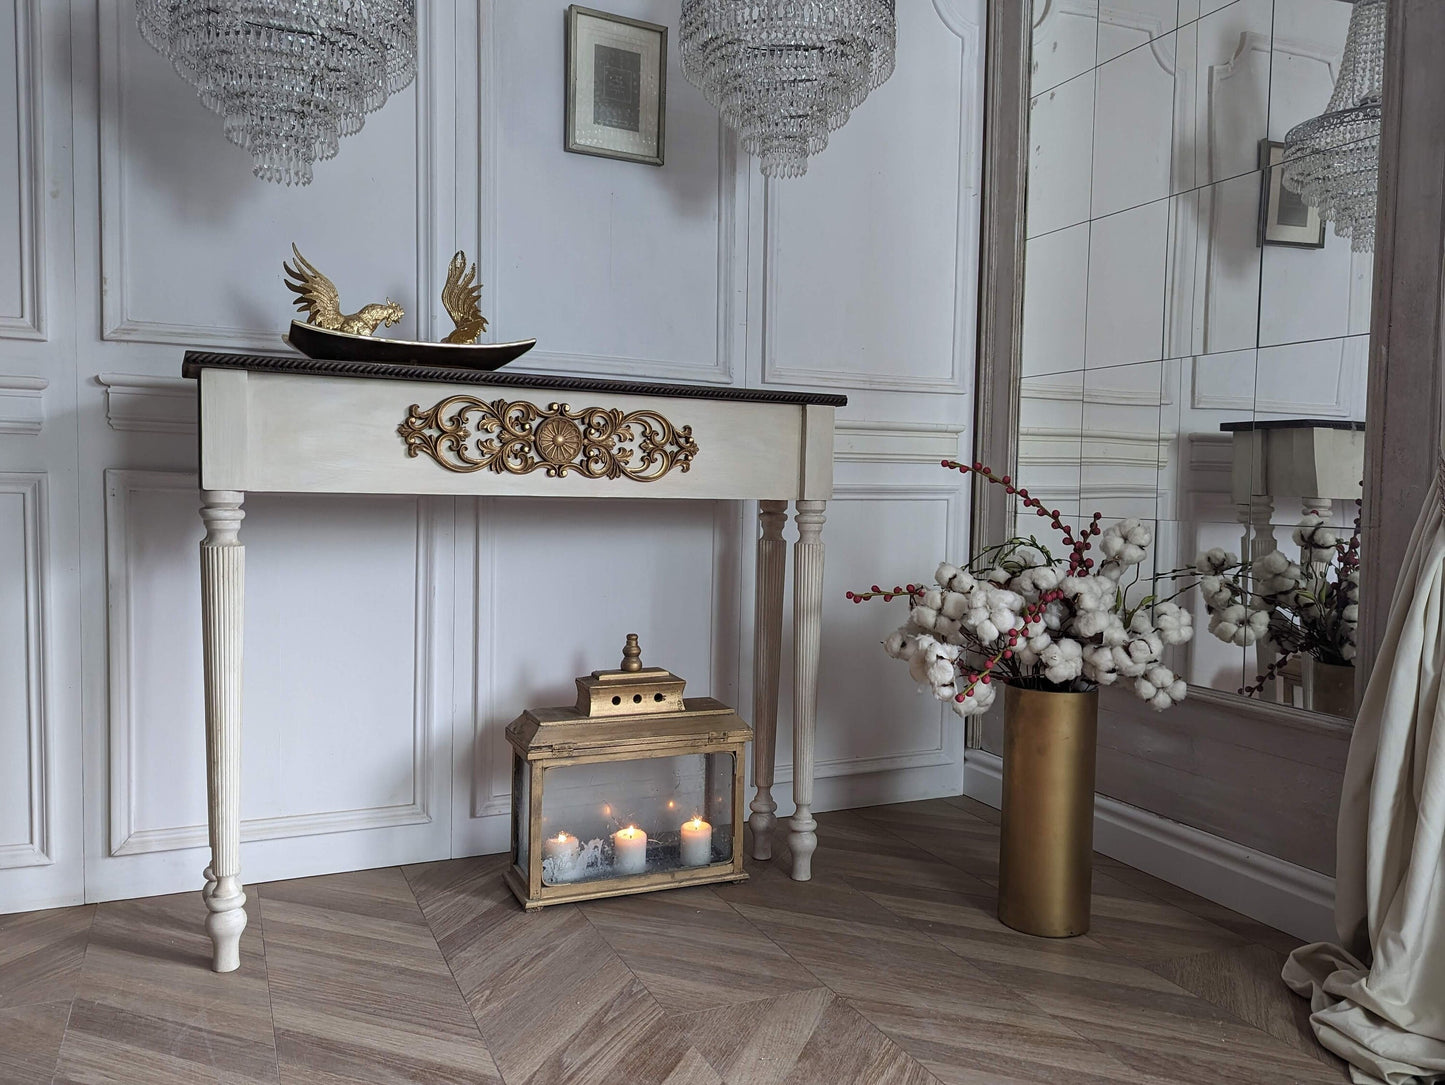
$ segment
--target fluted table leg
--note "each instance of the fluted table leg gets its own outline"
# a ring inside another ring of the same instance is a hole
[[[206,884],[202,895],[209,913],[204,926],[214,946],[213,971],[226,973],[240,967],[239,943],[247,922],[245,896],[240,879],[240,779],[243,637],[244,548],[238,539],[244,493],[233,491],[202,491],[201,517],[208,531],[200,546],[209,833],[212,859],[204,874]]]
[[[824,549],[821,539],[825,502],[805,500],[795,503],[795,517],[799,534],[795,549],[794,582],[794,788],[795,812],[790,823],[789,846],[793,856],[793,879],[803,881],[811,879],[811,857],[817,846],[816,822],[812,814],[815,734],[821,630]]]
[[[772,833],[776,824],[776,805],[771,792],[774,779],[786,546],[782,533],[787,507],[787,501],[760,501],[759,506],[760,535],[758,540],[754,651],[754,733],[753,764],[756,793],[751,803],[749,822],[753,836],[752,855],[756,860],[769,860],[772,854]]]

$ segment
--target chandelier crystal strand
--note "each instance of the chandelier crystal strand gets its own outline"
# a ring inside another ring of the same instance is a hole
[[[194,87],[204,106],[222,116],[225,138],[250,152],[256,177],[286,184],[310,184],[314,162],[336,156],[341,138],[361,131],[367,114],[381,107],[391,95],[411,84],[417,70],[416,0],[136,0],[137,25],[143,38],[171,62],[179,75]]]
[[[1281,183],[1317,209],[1323,219],[1334,222],[1337,236],[1350,238],[1353,251],[1372,251],[1375,233],[1387,0],[1354,0],[1339,76],[1325,112],[1292,128],[1285,137]]]
[[[769,177],[796,177],[806,173],[809,158],[826,148],[830,132],[840,128],[858,105],[893,73],[896,32],[894,0],[764,0],[742,4],[734,0],[682,0],[681,51],[683,74],[718,108],[726,124],[738,133],[744,149],[760,159],[762,173]]]

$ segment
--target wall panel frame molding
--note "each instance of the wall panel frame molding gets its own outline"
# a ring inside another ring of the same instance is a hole
[[[40,0],[15,0],[15,78],[19,135],[15,164],[19,181],[18,228],[21,305],[19,314],[0,314],[0,339],[46,340],[45,313],[45,236],[44,217],[45,169],[43,107],[43,65]]]
[[[122,856],[202,847],[207,842],[206,824],[141,828],[136,826],[134,748],[137,723],[133,706],[130,616],[131,612],[130,495],[139,491],[173,490],[195,495],[199,483],[194,473],[110,470],[106,471],[106,575],[110,617],[107,636],[109,669],[109,855]],[[410,803],[242,820],[242,841],[281,839],[431,823],[433,816],[432,748],[436,737],[451,725],[435,679],[450,630],[439,628],[438,599],[439,557],[437,539],[443,507],[449,515],[449,501],[419,498],[417,524],[416,623]]]
[[[38,435],[42,430],[44,422],[44,393],[49,381],[41,377],[0,375],[0,434],[13,434],[31,436]]]
[[[978,77],[984,31],[975,21],[971,5],[961,0],[933,0],[933,7],[942,24],[960,40],[960,120],[955,229],[956,233],[952,346],[947,373],[936,376],[910,376],[884,372],[843,372],[816,366],[796,365],[780,358],[776,335],[779,306],[778,254],[783,195],[789,182],[762,179],[762,281],[761,384],[766,385],[801,386],[888,392],[950,394],[967,393],[973,388],[978,323],[975,301],[980,282],[979,257],[979,221],[973,210],[980,193],[980,147],[984,138],[983,123],[976,106],[981,88]]]
[[[51,829],[54,803],[53,788],[54,768],[50,754],[54,743],[47,688],[53,664],[47,630],[47,612],[49,573],[47,528],[48,516],[46,476],[42,473],[0,472],[0,494],[20,497],[25,556],[22,572],[23,582],[25,641],[26,764],[28,780],[28,830],[24,840],[0,842],[0,870],[51,864]]]
[[[122,34],[133,31],[133,5],[121,0],[98,4],[99,31],[100,125],[101,311],[103,340],[177,345],[202,349],[230,349],[275,353],[282,349],[278,331],[285,325],[284,306],[278,292],[276,326],[258,327],[202,325],[181,320],[154,320],[135,316],[131,306],[129,253],[131,241],[126,212],[125,164],[127,151],[121,64]],[[438,158],[439,151],[455,142],[450,114],[439,108],[439,102],[454,91],[450,58],[455,58],[451,30],[434,17],[431,5],[418,4],[420,59],[415,87],[416,222],[415,295],[407,310],[416,314],[418,335],[428,339],[435,321],[442,276],[438,254],[443,265],[452,250],[452,174],[450,158]],[[177,82],[177,93],[191,93],[190,89]]]

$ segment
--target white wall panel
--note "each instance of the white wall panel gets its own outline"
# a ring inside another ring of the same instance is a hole
[[[244,840],[428,822],[432,734],[438,729],[433,673],[441,647],[432,623],[436,519],[443,504],[412,499],[257,497],[248,502],[242,532],[248,558],[244,763]],[[199,613],[198,520],[195,476],[147,472],[108,473],[108,575],[111,604],[111,844],[117,855],[198,846],[204,841],[205,791],[200,647],[192,618]]]
[[[716,112],[681,75],[675,32],[668,50],[665,168],[562,152],[564,69],[561,8],[527,3],[503,2],[485,5],[494,14],[483,30],[485,56],[495,67],[490,83],[496,128],[483,167],[494,174],[496,236],[491,303],[500,339],[538,337],[539,345],[522,367],[681,377],[727,381],[733,364],[730,339],[744,258],[735,252],[734,219],[738,175],[730,137],[723,138]],[[609,11],[657,23],[676,23],[677,5],[671,0],[624,0]]]
[[[904,0],[898,6],[898,66],[890,80],[871,94],[799,179],[754,186],[755,193],[766,186],[762,378],[769,384],[822,384],[881,390],[963,392],[971,377],[977,253],[970,224],[975,199],[978,29],[955,4],[946,5],[946,23],[926,0]]]
[[[43,276],[42,248],[43,244],[37,191],[40,187],[42,114],[37,0],[0,0],[0,146],[5,152],[0,154],[0,338],[43,339],[40,286]]]
[[[946,476],[932,483],[839,484],[827,509],[823,636],[816,749],[816,777],[821,781],[880,773],[899,773],[879,784],[886,792],[880,797],[868,784],[834,784],[830,793],[845,804],[910,797],[908,770],[942,769],[946,778],[961,761],[963,723],[951,710],[917,688],[905,666],[885,655],[880,642],[906,620],[906,602],[855,604],[845,597],[847,590],[930,580],[939,562],[963,549],[962,496]],[[792,780],[791,657],[785,652],[779,725],[777,782]],[[791,606],[785,606],[784,645],[791,645]],[[791,810],[786,787],[780,791],[780,805]],[[792,591],[791,567],[786,590]]]
[[[433,311],[449,252],[439,256],[426,248],[424,186],[431,163],[418,167],[419,141],[428,135],[427,111],[418,109],[418,83],[392,97],[385,108],[368,116],[362,132],[343,140],[338,158],[316,164],[314,182],[304,189],[259,182],[251,176],[249,154],[224,140],[221,122],[177,76],[170,64],[141,39],[134,26],[133,4],[112,0],[100,5],[102,95],[100,208],[103,234],[104,334],[109,339],[276,351],[292,310],[280,267],[293,243],[337,284],[346,312],[389,296],[406,307],[408,318],[389,331],[398,338],[416,337],[418,313]],[[423,104],[428,75],[420,79]]]
[[[44,608],[46,567],[44,533],[45,486],[43,476],[0,472],[0,568],[8,574],[0,578],[0,869],[49,864],[50,772],[48,749],[52,741],[46,717]]]

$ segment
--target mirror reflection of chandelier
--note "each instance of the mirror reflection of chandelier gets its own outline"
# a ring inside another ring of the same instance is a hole
[[[1354,0],[1340,72],[1325,112],[1292,128],[1285,137],[1281,184],[1317,208],[1322,218],[1334,221],[1336,235],[1350,238],[1354,252],[1372,250],[1375,230],[1387,0]]]
[[[360,131],[366,116],[416,77],[416,0],[136,0],[137,24],[144,39],[174,64],[175,70],[196,89],[204,105],[223,117],[225,138],[251,153],[255,177],[290,185],[311,183],[313,162],[336,156],[340,137]]]
[[[760,0],[744,4],[733,0],[683,0],[681,18],[681,55],[684,75],[719,109],[726,124],[738,133],[745,150],[761,159],[761,172],[768,177],[797,177],[806,173],[809,157],[825,149],[831,131],[841,127],[858,105],[893,73],[896,31],[894,0]]]

